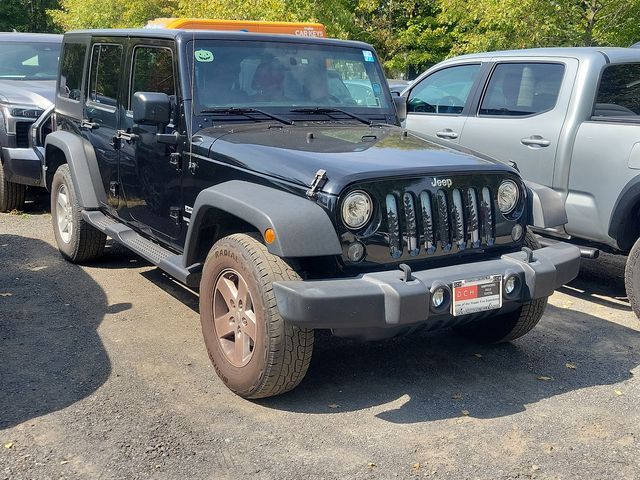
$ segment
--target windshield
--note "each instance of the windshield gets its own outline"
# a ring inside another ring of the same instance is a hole
[[[389,108],[388,96],[384,93],[383,82],[377,60],[372,51],[348,47],[277,42],[198,40],[190,43],[187,49],[195,67],[194,94],[197,110],[201,112],[228,107],[269,109],[270,107],[305,108],[315,107],[349,109],[354,107],[370,113]]]
[[[55,80],[57,76],[60,47],[60,43],[34,43],[0,42],[0,79],[31,80]]]

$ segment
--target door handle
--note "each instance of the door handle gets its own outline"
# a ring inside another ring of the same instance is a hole
[[[436,136],[440,138],[449,139],[454,139],[458,138],[458,133],[457,133],[452,130],[447,128],[447,129],[442,130],[436,132]]]
[[[550,146],[551,142],[541,136],[537,135],[533,135],[526,138],[521,138],[521,143],[526,146],[545,147]]]
[[[92,121],[86,119],[82,119],[80,123],[80,129],[89,130],[94,130],[99,128],[100,124],[96,122],[92,122]]]
[[[118,130],[117,129],[115,138],[129,142],[132,142],[138,139],[139,139],[139,135],[131,133],[127,131],[123,130]]]

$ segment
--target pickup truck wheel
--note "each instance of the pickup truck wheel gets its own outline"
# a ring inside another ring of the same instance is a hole
[[[13,210],[22,210],[24,206],[26,187],[25,185],[9,182],[5,180],[4,168],[2,163],[0,160],[0,212],[9,212]]]
[[[628,256],[625,268],[625,287],[631,308],[637,317],[640,318],[640,239],[638,239],[633,246]]]
[[[481,320],[455,327],[455,331],[463,336],[482,343],[501,343],[511,341],[523,336],[535,327],[541,318],[546,308],[548,297],[543,297],[525,303],[515,311],[500,315],[488,317]],[[531,232],[527,230],[524,245],[533,250],[541,248],[539,242]]]
[[[56,171],[53,178],[51,189],[51,213],[54,233],[59,250],[66,259],[74,263],[86,262],[97,258],[103,253],[107,236],[83,220],[72,181],[68,165],[63,164]]]
[[[245,398],[255,399],[277,395],[291,390],[301,382],[308,368],[312,353],[314,336],[313,330],[299,328],[286,324],[279,313],[272,285],[277,280],[300,280],[298,273],[282,259],[269,253],[257,235],[235,234],[220,239],[212,248],[205,262],[200,285],[200,314],[204,340],[211,360],[218,375],[230,390]]]

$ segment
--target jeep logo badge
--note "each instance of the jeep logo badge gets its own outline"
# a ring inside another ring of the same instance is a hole
[[[437,179],[434,177],[431,184],[434,187],[446,187],[450,188],[452,185],[452,180],[448,178],[441,179]]]

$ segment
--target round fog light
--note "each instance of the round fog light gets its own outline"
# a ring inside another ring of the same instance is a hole
[[[364,255],[365,249],[363,244],[359,242],[355,242],[348,247],[347,256],[349,260],[353,262],[357,262],[361,260]]]
[[[505,294],[510,295],[516,290],[517,286],[517,282],[518,280],[516,276],[515,275],[507,278],[505,282]]]
[[[445,296],[446,294],[443,288],[440,287],[435,290],[432,294],[432,302],[433,306],[437,309],[438,308],[442,305],[445,300]]]
[[[517,241],[521,239],[523,234],[523,227],[519,224],[515,224],[513,228],[512,227],[512,232],[511,234],[514,241]]]

